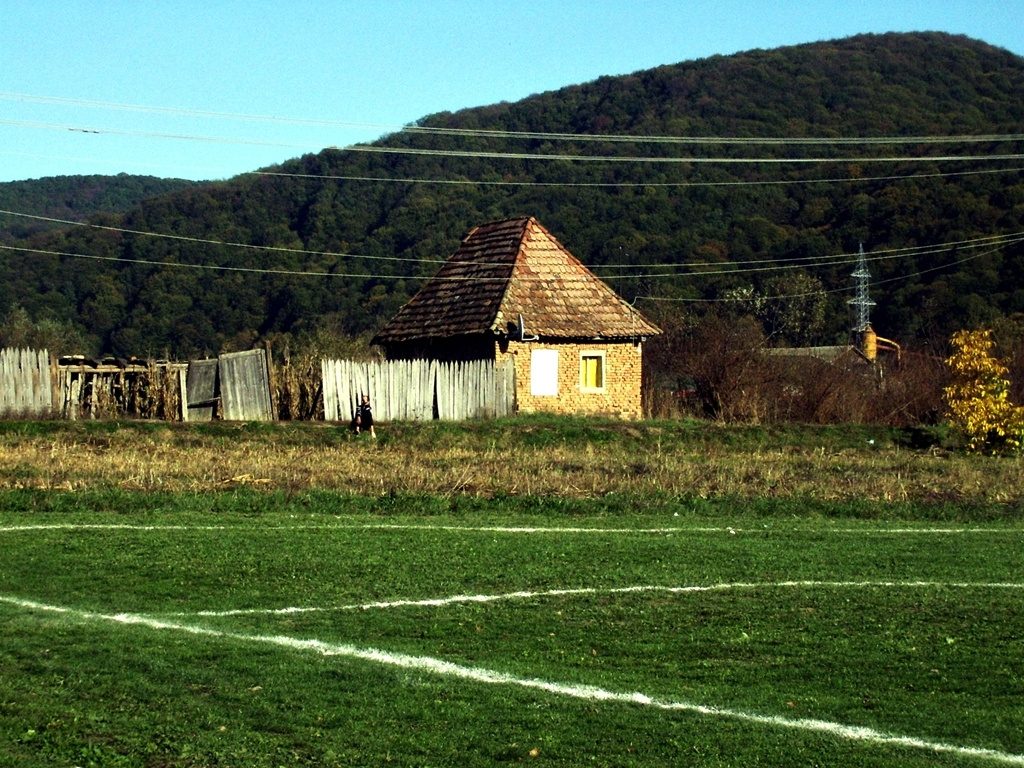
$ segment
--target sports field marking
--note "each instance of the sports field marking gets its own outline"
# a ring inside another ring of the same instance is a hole
[[[903,747],[984,759],[1012,765],[1024,765],[1024,755],[973,747],[968,747],[887,733],[864,727],[806,718],[793,719],[679,701],[656,699],[639,692],[615,692],[591,686],[568,685],[544,680],[521,678],[489,669],[460,665],[430,657],[391,653],[377,649],[281,636],[250,635],[216,630],[200,626],[172,623],[132,614],[101,614],[0,595],[0,601],[23,609],[55,613],[87,621],[103,621],[245,642],[268,644],[299,651],[311,651],[327,656],[338,656],[489,684],[517,686],[582,700],[635,704],[662,710],[681,711],[711,717],[727,718],[765,726],[821,733],[848,740]]]
[[[493,526],[426,525],[422,524],[349,524],[341,523],[274,525],[183,525],[56,523],[0,526],[0,533],[68,530],[201,531],[229,531],[233,530],[249,532],[316,530],[375,530],[465,532],[516,534],[644,534],[666,535],[694,533],[726,533],[731,535],[744,534],[787,533],[884,535],[919,534],[942,535],[969,534],[1024,534],[1024,528],[992,528],[970,527],[942,528],[873,528],[787,527],[768,524],[758,528],[746,528],[725,526],[634,528]]]
[[[758,528],[743,528],[732,526],[706,527],[615,528],[570,527],[472,526],[404,524],[368,524],[354,527],[387,530],[433,530],[455,532],[481,532],[522,534],[567,533],[588,533],[611,534],[633,533],[656,534],[694,533],[763,534],[767,532],[781,533],[802,532],[813,533],[879,534],[948,534],[1024,532],[1024,529],[1008,528],[863,528],[822,528],[778,527],[770,523]]]
[[[397,524],[317,524],[230,526],[210,526],[60,523],[56,524],[37,524],[8,526],[0,527],[0,532],[42,531],[49,530],[122,530],[155,531],[221,531],[228,530],[255,531],[338,530],[415,530],[453,532],[515,533],[583,533],[616,534],[626,533],[665,534],[690,532],[707,533],[738,533],[741,529],[726,527],[711,527],[689,528],[678,527],[660,528],[596,528],[574,527],[528,527],[472,526]]]
[[[157,525],[119,524],[102,524],[68,523],[66,524],[41,524],[8,526],[0,527],[0,532],[44,531],[49,530],[117,530],[150,531],[222,531],[229,530],[233,527],[220,525],[215,526]]]
[[[482,603],[550,597],[587,595],[608,595],[650,592],[673,593],[694,593],[720,591],[802,587],[807,588],[949,588],[1024,589],[1024,584],[993,582],[972,583],[968,582],[954,583],[922,581],[905,582],[889,581],[786,581],[778,582],[749,583],[745,582],[675,587],[650,585],[609,588],[578,588],[537,591],[520,591],[498,594],[458,595],[441,598],[411,599],[384,601],[328,607],[290,607],[271,609],[237,609],[222,611],[179,612],[166,614],[172,616],[226,617],[245,615],[279,615],[339,611],[357,611],[406,607],[439,607],[463,603]]]

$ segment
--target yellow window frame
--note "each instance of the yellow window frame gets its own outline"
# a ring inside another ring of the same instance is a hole
[[[604,350],[597,351],[581,351],[580,356],[580,389],[584,392],[605,392],[607,376],[606,354]]]

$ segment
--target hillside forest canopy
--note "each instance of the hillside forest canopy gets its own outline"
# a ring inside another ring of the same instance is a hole
[[[531,214],[614,289],[661,325],[722,311],[751,317],[771,345],[841,344],[849,336],[854,260],[861,244],[869,258],[874,328],[908,348],[939,350],[956,329],[990,326],[1024,312],[1024,213],[1023,141],[993,138],[1018,135],[1024,120],[1024,59],[979,41],[937,33],[873,35],[685,62],[543,93],[518,101],[429,116],[370,145],[345,150],[329,149],[221,182],[192,183],[121,178],[121,188],[97,177],[81,188],[113,188],[90,208],[76,203],[67,180],[0,185],[0,209],[47,215],[75,208],[92,226],[53,227],[28,218],[0,214],[0,341],[35,335],[61,351],[186,358],[282,339],[296,347],[314,338],[367,336],[386,322],[456,248],[469,229],[488,220]],[[841,143],[837,139],[991,136],[971,143]],[[830,139],[824,143],[748,143],[759,138],[798,139]],[[718,139],[714,142],[650,141],[651,137]]]
[[[40,232],[62,228],[66,222],[87,222],[90,216],[99,213],[124,213],[137,206],[146,198],[194,186],[200,183],[186,180],[132,175],[122,173],[115,176],[93,175],[48,177],[30,180],[0,183],[0,210],[31,214],[39,218],[23,218],[9,215],[0,217],[0,243]]]

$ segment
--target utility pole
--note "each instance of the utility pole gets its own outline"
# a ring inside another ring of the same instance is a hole
[[[876,304],[870,298],[868,293],[870,274],[867,268],[862,242],[859,248],[857,267],[852,276],[856,281],[856,296],[848,302],[855,309],[856,317],[853,332],[854,342],[868,361],[875,362],[877,355],[877,337],[870,324],[870,307]]]
[[[854,298],[849,300],[848,304],[855,308],[855,321],[852,331],[858,335],[863,334],[870,326],[870,308],[877,303],[870,299],[868,291],[871,274],[868,270],[862,242],[859,249],[857,268],[851,275],[856,280],[856,294]]]

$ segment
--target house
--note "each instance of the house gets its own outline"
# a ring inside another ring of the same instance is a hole
[[[486,223],[473,229],[446,263],[373,339],[390,359],[478,360],[513,361],[516,381],[516,405],[519,412],[545,411],[572,414],[600,414],[632,419],[641,418],[641,370],[643,341],[661,331],[593,274],[532,216]]]

